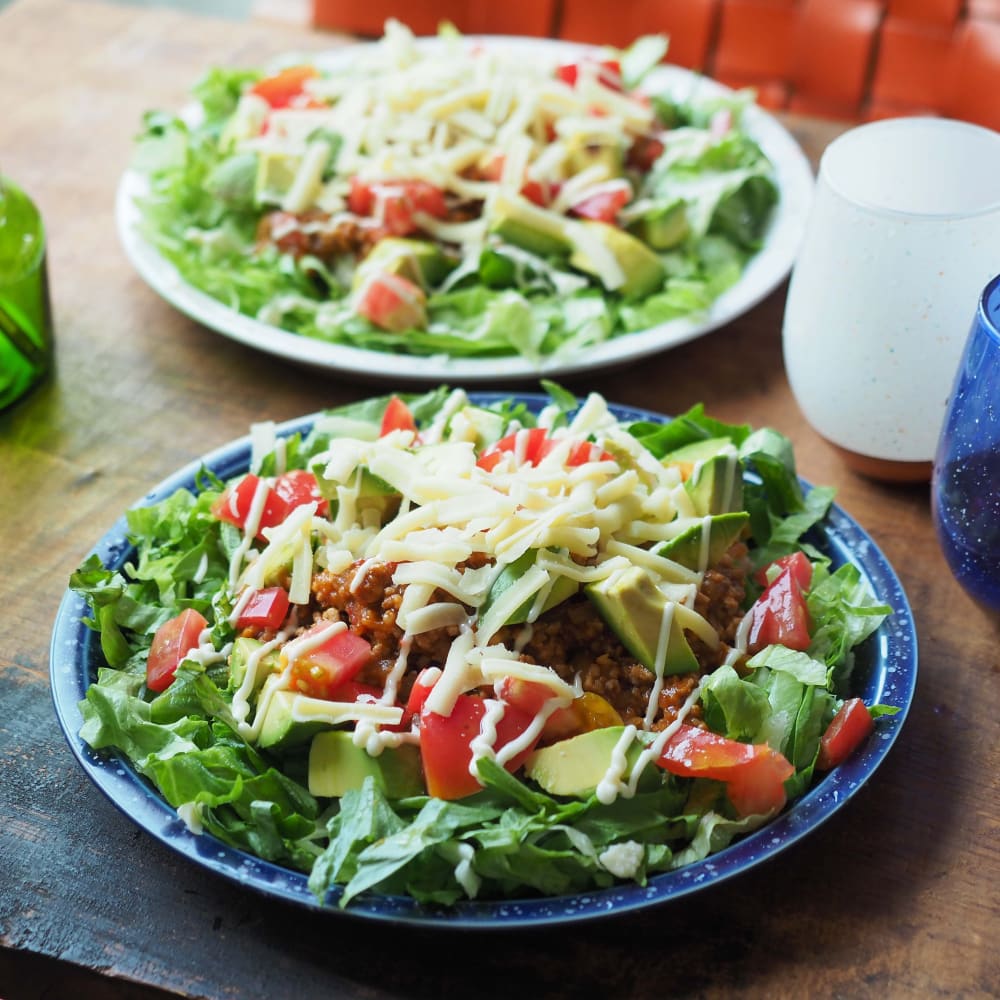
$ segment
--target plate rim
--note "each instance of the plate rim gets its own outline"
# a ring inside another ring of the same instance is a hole
[[[774,166],[781,194],[763,247],[749,260],[739,280],[716,299],[700,322],[684,316],[645,330],[619,335],[571,356],[552,355],[535,364],[520,355],[480,359],[401,354],[337,344],[293,333],[244,315],[184,281],[175,268],[139,232],[141,217],[133,199],[147,189],[144,175],[128,166],[122,174],[115,195],[115,221],[119,240],[129,262],[145,283],[171,306],[209,330],[247,346],[300,365],[351,374],[373,382],[425,383],[441,379],[469,383],[574,375],[631,363],[703,336],[743,316],[776,289],[789,274],[802,241],[815,183],[812,165],[790,131],[772,114],[754,102],[744,111],[744,122]],[[468,35],[463,38],[473,44],[522,47],[570,53],[599,52],[602,47],[563,40],[503,35]],[[651,73],[676,88],[684,84],[716,94],[736,94],[733,89],[685,67],[664,62]],[[339,62],[378,42],[361,42],[307,54],[313,60]],[[441,47],[447,42],[437,37],[417,37],[421,47]]]
[[[892,594],[877,590],[881,600],[891,597],[895,612],[867,642],[878,649],[867,684],[876,683],[875,699],[881,697],[894,672],[901,703],[897,715],[883,717],[865,747],[838,768],[819,778],[809,791],[773,820],[716,853],[680,869],[651,876],[646,886],[626,884],[563,896],[463,902],[448,910],[426,907],[408,897],[367,895],[355,898],[345,910],[338,907],[339,887],[320,904],[308,889],[308,875],[265,861],[206,834],[192,835],[173,809],[118,750],[94,752],[78,735],[83,720],[77,705],[89,685],[94,649],[99,650],[99,639],[80,620],[89,610],[84,600],[67,588],[58,608],[50,645],[50,678],[53,703],[60,728],[85,774],[120,812],[166,847],[220,876],[264,894],[316,911],[411,926],[469,929],[505,929],[566,924],[663,905],[747,872],[786,850],[839,811],[872,776],[895,742],[912,706],[918,669],[917,635],[910,605],[897,574],[869,534],[835,503],[824,526],[827,534],[832,530],[840,559],[854,562],[870,582],[876,577]],[[204,465],[226,478],[248,467],[252,440],[249,434],[218,447],[167,476],[130,509],[150,505],[191,482]],[[125,537],[126,521],[123,513],[89,552],[121,563],[133,549]],[[474,403],[513,398],[538,408],[549,400],[540,393],[469,393]],[[620,420],[668,422],[671,418],[644,409],[609,403],[609,408]],[[310,428],[323,410],[276,424],[280,437]]]

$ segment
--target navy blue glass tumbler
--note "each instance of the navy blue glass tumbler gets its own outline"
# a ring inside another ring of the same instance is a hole
[[[932,509],[939,540],[953,573],[965,589],[982,604],[1000,611],[1000,274],[987,285],[981,297],[952,390],[934,463],[932,482]]]

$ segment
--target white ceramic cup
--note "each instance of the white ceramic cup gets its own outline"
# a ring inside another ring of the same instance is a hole
[[[891,479],[928,479],[950,389],[981,289],[1000,268],[1000,133],[964,122],[922,117],[878,121],[852,129],[835,140],[824,153],[806,232],[790,281],[783,326],[784,360],[792,391],[807,420],[860,471]]]

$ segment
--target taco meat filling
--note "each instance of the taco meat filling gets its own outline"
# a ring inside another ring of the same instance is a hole
[[[580,594],[554,607],[530,625],[507,625],[494,638],[510,648],[519,648],[521,660],[551,667],[562,679],[572,684],[578,676],[583,690],[603,697],[627,724],[642,725],[655,678],[652,672],[634,659],[586,597]],[[382,688],[398,657],[403,631],[396,623],[405,588],[392,582],[396,563],[372,563],[358,580],[359,562],[342,572],[318,572],[312,583],[316,618],[344,620],[352,631],[372,644],[372,661],[356,679]],[[695,610],[710,622],[723,641],[714,651],[690,631],[685,633],[703,674],[718,668],[734,644],[737,627],[744,616],[745,578],[749,566],[746,545],[737,541],[717,564],[705,573],[695,601]],[[404,702],[417,675],[426,667],[442,667],[459,629],[453,625],[412,636],[405,675],[398,690]],[[669,724],[699,681],[698,672],[665,677],[652,730],[659,730]],[[431,602],[454,601],[450,595],[438,591]],[[701,713],[697,703],[688,721],[695,721]],[[470,567],[482,565],[486,557],[470,559]]]

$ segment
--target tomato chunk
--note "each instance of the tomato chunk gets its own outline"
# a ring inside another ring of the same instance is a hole
[[[803,590],[808,590],[811,585],[813,568],[811,563],[804,552],[800,551],[784,556],[761,568],[754,575],[754,581],[765,588],[768,583],[767,576],[772,567],[777,567],[779,571],[786,568],[791,570],[793,578]]]
[[[605,86],[617,90],[622,90],[621,70],[620,63],[616,60],[596,60],[586,59],[579,62],[563,64],[556,68],[556,77],[569,85],[575,87],[581,74],[581,68],[593,66],[597,80]]]
[[[288,505],[275,491],[256,475],[249,473],[231,487],[227,488],[211,508],[213,515],[244,530],[251,512],[258,490],[266,491],[265,497],[258,526],[257,537],[262,537],[261,529],[274,526],[281,523],[288,514]]]
[[[791,567],[785,567],[774,579],[751,609],[752,618],[747,648],[752,654],[771,644],[777,644],[799,651],[806,651],[810,644],[810,622],[805,597]]]
[[[446,218],[448,213],[444,190],[423,180],[400,180],[368,182],[358,177],[352,177],[348,197],[348,209],[355,214],[366,217],[373,216],[381,221],[389,234],[400,236],[409,235],[419,230],[419,225],[414,216],[421,213],[440,219]]]
[[[380,436],[384,436],[396,430],[408,430],[416,433],[417,429],[416,422],[407,404],[397,396],[393,394],[388,403],[381,422]]]
[[[536,466],[560,443],[549,436],[543,428],[532,428],[517,431],[506,436],[483,451],[477,461],[477,465],[486,471],[492,471],[501,460],[504,454],[512,454],[518,463]],[[566,465],[571,466],[578,466],[590,461],[611,460],[613,456],[587,441],[575,442],[570,450]]]
[[[328,510],[328,501],[322,496],[316,477],[312,472],[305,470],[293,470],[278,477],[273,488],[276,495],[285,501],[289,513],[296,508],[308,503],[317,503],[317,514],[324,516]]]
[[[346,629],[335,633],[315,647],[297,657],[292,666],[292,687],[312,697],[332,700],[334,692],[345,683],[354,679],[364,666],[370,662],[372,654],[371,646],[365,639]],[[315,636],[330,629],[330,622],[319,622],[300,637]]]
[[[400,275],[381,272],[373,275],[363,284],[355,304],[356,311],[376,326],[391,332],[400,332],[410,329],[425,327],[427,323],[426,296],[420,287]]]
[[[318,76],[318,71],[312,66],[300,65],[289,67],[256,83],[250,88],[250,92],[263,98],[274,108],[284,108],[293,104],[297,106],[303,103],[299,99],[307,96],[302,92],[307,81]],[[309,106],[322,106],[321,102],[310,102]]]
[[[208,621],[195,609],[186,609],[178,615],[161,625],[155,633],[147,659],[146,682],[148,689],[161,693],[173,682],[177,668],[191,650],[198,648],[201,632],[208,627]]]
[[[821,738],[819,752],[815,767],[820,770],[829,770],[844,762],[868,737],[874,729],[874,721],[864,702],[859,698],[854,698],[845,702],[832,720]]]
[[[289,610],[289,597],[284,588],[276,586],[255,591],[246,604],[236,623],[237,628],[254,627],[264,629],[277,630],[283,622]]]
[[[570,211],[573,215],[584,218],[612,224],[616,222],[618,213],[631,199],[631,187],[627,182],[621,181],[606,185],[603,189],[572,205]]]
[[[449,800],[463,798],[480,790],[482,786],[470,770],[473,757],[472,742],[478,734],[487,709],[485,699],[476,695],[459,695],[450,716],[443,716],[429,710],[425,703],[420,714],[420,745],[422,761],[428,792],[431,796]],[[511,705],[506,705],[503,717],[497,722],[494,749],[499,750],[523,734],[531,723],[533,716]],[[516,771],[533,748],[533,742],[504,765],[508,771]]]
[[[656,763],[669,772],[683,777],[706,778],[725,782],[730,800],[739,815],[765,814],[783,808],[786,798],[783,782],[794,774],[794,768],[783,755],[766,744],[746,744],[697,727],[682,724],[665,745]]]

